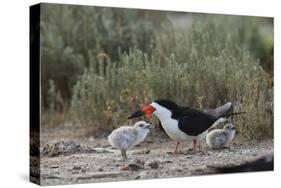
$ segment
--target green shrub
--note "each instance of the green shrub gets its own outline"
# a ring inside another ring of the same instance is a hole
[[[159,24],[166,19],[165,13],[140,10],[121,9],[86,6],[58,5],[50,4],[42,4],[41,32],[42,62],[42,91],[43,105],[48,108],[47,98],[48,84],[49,80],[53,80],[66,103],[71,99],[73,86],[83,72],[84,68],[88,68],[92,57],[97,61],[99,56],[106,53],[112,61],[119,61],[119,53],[128,52],[131,47],[135,47],[150,55],[155,45],[155,38],[156,32],[162,28]]]
[[[235,122],[238,126],[241,137],[248,139],[272,136],[272,115],[268,110],[268,105],[272,100],[272,91],[267,89],[267,85],[265,73],[243,44],[238,40],[240,35],[236,32],[228,33],[230,31],[220,32],[220,27],[214,23],[204,24],[200,22],[193,25],[191,33],[176,36],[176,42],[174,53],[166,54],[164,62],[155,51],[155,55],[148,59],[148,55],[136,49],[132,49],[128,54],[123,54],[117,64],[109,62],[105,68],[104,74],[97,74],[94,66],[87,70],[82,77],[74,87],[74,93],[71,106],[72,112],[83,125],[88,126],[95,126],[98,131],[103,130],[109,130],[126,122],[126,117],[139,108],[139,104],[146,104],[153,100],[160,98],[170,98],[178,103],[196,107],[214,107],[228,101],[233,101],[235,110],[248,112],[248,114],[235,117]],[[98,63],[100,67],[104,66],[102,60],[91,64]]]
[[[273,137],[273,88],[268,87],[268,74],[273,77],[273,34],[272,19],[249,17],[176,13],[168,12],[107,8],[103,7],[52,5],[44,4],[42,9],[41,26],[41,42],[42,100],[43,124],[53,126],[70,121],[73,126],[94,127],[96,132],[108,131],[127,122],[127,116],[143,105],[160,98],[168,98],[183,105],[201,108],[212,108],[229,101],[233,102],[235,111],[247,111],[246,115],[234,117],[234,121],[238,126],[241,138],[250,139],[256,138]],[[176,28],[177,17],[182,17],[187,28]],[[152,118],[155,123],[157,118]],[[66,121],[65,115],[69,117]]]

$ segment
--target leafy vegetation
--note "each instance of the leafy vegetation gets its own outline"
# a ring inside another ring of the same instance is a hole
[[[268,73],[264,68],[263,64],[273,64],[273,58],[270,50],[273,46],[272,19],[249,17],[176,13],[156,11],[133,10],[96,7],[84,7],[53,5],[44,5],[42,21],[42,99],[44,104],[43,117],[45,126],[58,124],[60,122],[70,122],[78,127],[95,127],[95,132],[108,131],[127,122],[128,116],[142,105],[159,98],[169,98],[181,104],[200,108],[215,107],[228,101],[233,102],[235,111],[245,111],[249,113],[234,118],[234,122],[238,127],[241,137],[247,139],[255,139],[273,136],[273,87],[268,82]],[[179,17],[184,17],[190,24],[185,28],[177,28],[174,23]]]

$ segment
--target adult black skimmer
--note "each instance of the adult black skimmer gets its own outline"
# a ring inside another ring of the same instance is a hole
[[[114,130],[108,137],[108,140],[109,142],[112,146],[121,150],[121,154],[124,160],[127,159],[126,150],[130,149],[144,140],[149,132],[149,130],[151,127],[151,125],[143,121],[139,121],[133,126],[123,126],[119,128]]]
[[[224,117],[233,116],[231,115],[242,114],[240,113],[236,113],[220,115],[212,115],[200,110],[193,108],[180,106],[172,101],[168,100],[158,100],[153,102],[149,105],[144,107],[140,110],[131,115],[128,119],[139,117],[143,115],[150,117],[154,114],[158,117],[165,131],[169,137],[177,142],[175,150],[173,153],[176,153],[180,142],[187,141],[193,141],[193,149],[196,149],[197,144],[200,140],[204,139],[209,129],[219,124],[220,123],[225,121]],[[229,105],[231,108],[231,103]]]
[[[228,102],[223,105],[213,109],[203,109],[202,111],[213,116],[218,117],[219,117],[231,112],[233,109],[232,103],[230,102]],[[158,126],[159,126],[161,130],[165,132],[165,130],[164,130],[160,121],[159,119]]]

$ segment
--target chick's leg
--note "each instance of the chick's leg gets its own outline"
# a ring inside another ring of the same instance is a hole
[[[126,150],[122,149],[121,150],[121,154],[124,160],[126,160],[127,159]]]

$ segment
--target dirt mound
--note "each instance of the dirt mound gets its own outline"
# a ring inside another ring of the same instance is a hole
[[[61,155],[70,155],[78,153],[88,153],[97,152],[97,150],[92,148],[88,146],[84,146],[79,144],[72,141],[62,141],[52,144],[47,144],[42,148],[41,152],[41,156],[52,157],[57,157]]]

